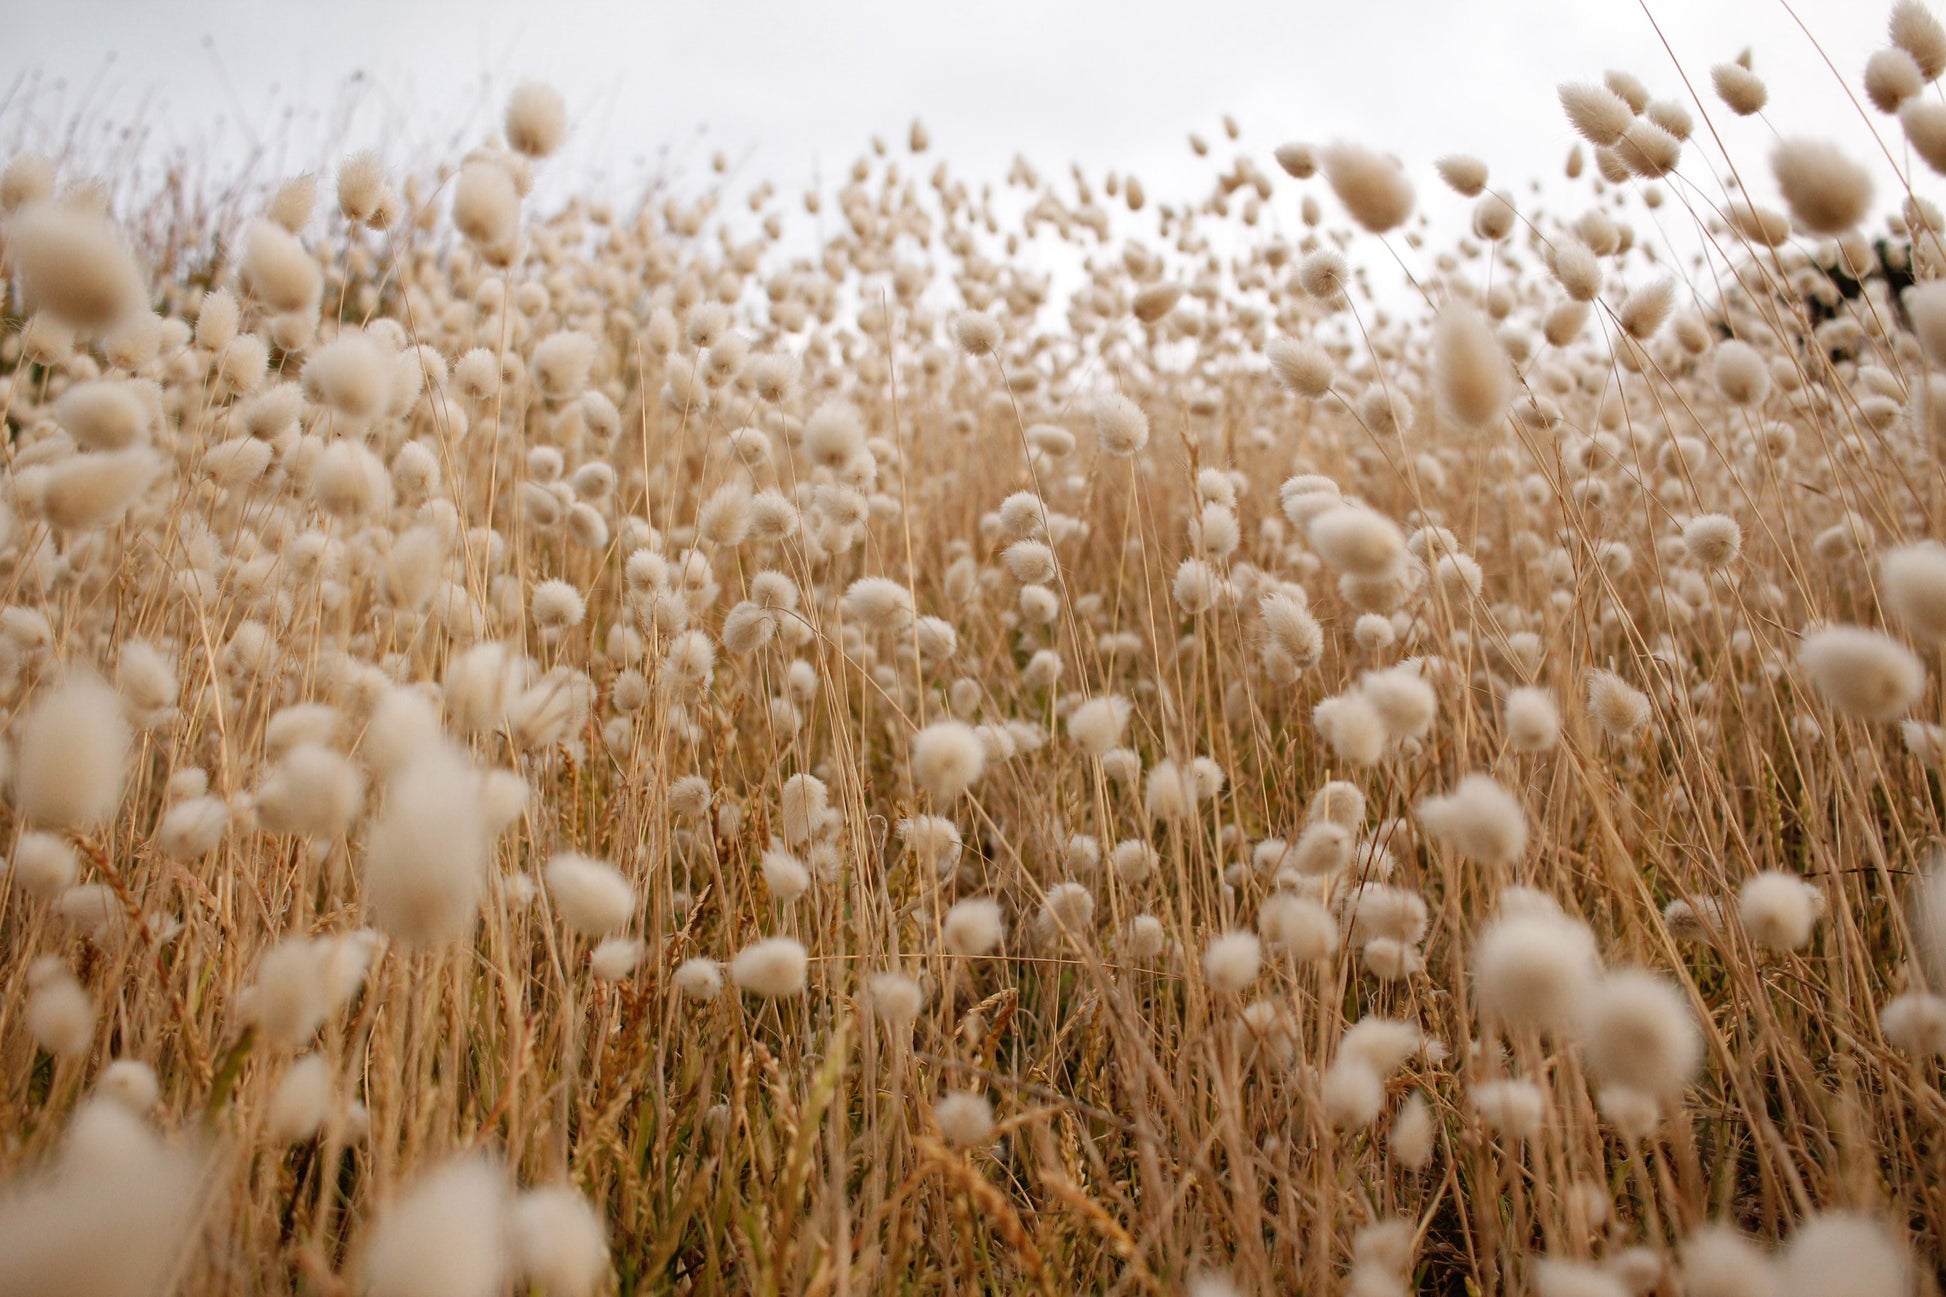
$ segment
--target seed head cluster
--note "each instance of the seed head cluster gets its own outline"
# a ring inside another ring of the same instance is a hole
[[[190,205],[67,150],[0,168],[0,791],[0,1293],[986,1291],[1910,1294],[1946,1238],[1937,1178],[1946,1060],[1946,713],[1946,315],[1944,29],[1920,0],[1900,0],[1855,79],[1869,129],[1769,130],[1791,89],[1745,51],[1698,79],[1575,68],[1544,105],[1568,160],[1558,183],[1527,185],[1482,147],[1424,159],[1375,140],[1262,141],[1230,117],[1191,138],[1198,193],[1087,165],[964,177],[916,121],[799,196],[717,165],[626,203],[560,173],[592,101],[525,81],[468,147],[418,164],[378,148]]]

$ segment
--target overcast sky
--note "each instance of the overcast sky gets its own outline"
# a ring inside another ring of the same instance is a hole
[[[1619,66],[1640,75],[1656,94],[1689,100],[1677,64],[1704,97],[1759,191],[1772,128],[1826,135],[1869,157],[1867,129],[1811,38],[1852,85],[1885,31],[1883,0],[1791,0],[1809,36],[1779,0],[1647,0],[1669,49],[1638,0],[1256,0],[1087,0],[990,0],[983,4],[866,3],[861,0],[576,3],[497,0],[54,0],[0,0],[7,39],[0,43],[0,87],[20,82],[0,113],[0,141],[18,141],[24,122],[58,122],[84,104],[96,121],[141,117],[157,146],[190,145],[220,157],[252,138],[278,140],[283,170],[316,169],[352,147],[377,146],[395,163],[424,161],[457,133],[470,143],[492,125],[508,87],[527,76],[549,80],[565,93],[576,131],[556,174],[630,181],[659,156],[694,177],[719,147],[739,162],[738,179],[768,177],[791,193],[815,176],[836,177],[875,131],[897,141],[916,114],[962,176],[999,180],[1016,148],[1045,170],[1082,159],[1092,173],[1134,170],[1160,199],[1205,193],[1212,163],[1192,158],[1184,140],[1193,129],[1220,143],[1219,114],[1233,112],[1260,159],[1282,139],[1358,138],[1401,155],[1424,192],[1437,188],[1428,164],[1446,151],[1473,151],[1490,163],[1496,185],[1557,172],[1570,139],[1553,87]],[[1730,119],[1708,90],[1708,67],[1748,46],[1772,90],[1769,123]]]

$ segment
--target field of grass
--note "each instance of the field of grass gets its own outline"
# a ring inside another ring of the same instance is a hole
[[[0,1294],[1109,1293],[1791,1297],[1935,1294],[1946,1223],[1946,801],[1946,219],[1928,197],[1946,166],[1946,27],[1906,0],[1858,85],[1860,119],[1724,154],[1784,88],[1731,61],[1691,98],[1674,75],[1610,73],[1560,88],[1565,174],[1539,193],[1464,156],[1416,176],[1373,143],[1197,137],[1208,193],[1164,205],[1127,174],[960,178],[915,125],[821,193],[720,185],[636,204],[527,198],[571,124],[553,89],[522,85],[494,139],[415,175],[354,154],[325,175],[157,206],[67,155],[4,160],[0,510]],[[1898,193],[1863,169],[1875,113],[1896,114]],[[1471,205],[1459,229],[1420,215],[1435,185]],[[1065,246],[1072,285],[1025,253]]]

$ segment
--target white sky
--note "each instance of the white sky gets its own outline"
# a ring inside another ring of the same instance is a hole
[[[1261,163],[1282,139],[1355,138],[1399,154],[1436,204],[1432,159],[1448,151],[1474,151],[1491,165],[1496,186],[1557,174],[1571,137],[1554,97],[1555,84],[1625,67],[1660,96],[1690,98],[1639,0],[1257,0],[1095,0],[1070,4],[1006,0],[946,5],[837,0],[598,3],[420,0],[0,0],[0,91],[0,146],[13,146],[85,104],[94,120],[142,120],[154,146],[186,145],[214,158],[236,157],[250,137],[281,142],[270,163],[278,173],[323,167],[354,147],[376,146],[394,164],[448,157],[492,126],[507,88],[525,76],[549,80],[565,93],[576,133],[554,176],[630,181],[664,149],[679,173],[696,178],[718,147],[739,161],[737,180],[768,178],[792,195],[816,174],[835,179],[875,131],[900,144],[914,114],[928,122],[935,149],[963,178],[1000,180],[1016,148],[1049,175],[1080,158],[1094,179],[1110,168],[1140,174],[1156,200],[1200,196],[1232,149],[1221,141],[1219,114],[1233,112]],[[1882,41],[1888,0],[1791,0],[1810,37],[1778,0],[1646,0],[1682,67],[1705,100],[1752,187],[1767,194],[1771,129],[1827,135],[1869,160],[1869,129],[1810,40],[1812,36],[1854,88],[1866,55]],[[1748,45],[1772,90],[1768,121],[1731,119],[1708,89],[1708,67]],[[1218,146],[1213,160],[1193,159],[1184,139],[1196,129]],[[1282,189],[1280,222],[1294,225],[1294,189]],[[1895,197],[1881,156],[1881,205]],[[1708,181],[1692,148],[1684,172]]]

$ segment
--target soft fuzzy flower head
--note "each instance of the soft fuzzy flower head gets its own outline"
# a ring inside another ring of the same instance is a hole
[[[873,1014],[893,1025],[906,1026],[914,1022],[924,1006],[925,994],[922,985],[911,978],[897,972],[882,972],[872,976],[868,983],[869,1001]]]
[[[1906,713],[1919,699],[1925,688],[1924,664],[1910,650],[1883,633],[1856,626],[1839,625],[1822,628],[1805,635],[1798,646],[1797,659],[1818,692],[1839,711],[1869,721],[1893,721]]]
[[[1754,945],[1762,949],[1783,952],[1800,950],[1809,943],[1817,920],[1823,908],[1823,895],[1805,879],[1783,871],[1766,870],[1746,880],[1738,892],[1738,917],[1746,935]]]
[[[1535,1084],[1521,1080],[1498,1080],[1475,1085],[1468,1092],[1469,1104],[1474,1114],[1489,1131],[1505,1140],[1534,1140],[1541,1134],[1547,1114],[1546,1096]]]
[[[610,1269],[606,1226],[593,1205],[569,1183],[527,1190],[516,1197],[508,1223],[514,1275],[519,1283],[553,1297],[592,1297]]]
[[[740,989],[761,998],[776,999],[802,994],[807,986],[808,954],[802,943],[790,937],[779,936],[758,940],[746,946],[735,956],[730,965],[731,977]]]
[[[514,179],[499,161],[491,158],[465,162],[453,183],[451,210],[453,225],[466,239],[486,253],[493,254],[512,248],[519,230],[520,196]],[[477,393],[484,387],[499,385],[498,365],[495,361],[491,380],[467,375],[462,389]]]
[[[1560,732],[1560,715],[1551,692],[1540,687],[1523,686],[1509,692],[1504,706],[1504,724],[1508,742],[1515,750],[1525,752],[1540,752],[1552,749],[1558,743]]]
[[[1466,857],[1489,867],[1504,867],[1516,863],[1525,851],[1527,840],[1526,814],[1518,798],[1490,776],[1476,773],[1463,777],[1450,793],[1426,798],[1417,807],[1418,822],[1434,837]]]
[[[528,81],[517,85],[509,97],[503,123],[508,144],[522,154],[535,158],[544,158],[558,151],[565,139],[568,127],[565,104],[558,92],[544,83]]]
[[[84,449],[111,451],[125,449],[146,438],[151,421],[151,413],[137,385],[113,380],[102,380],[78,384],[68,389],[54,404],[52,412],[55,419]]]
[[[934,1106],[934,1117],[942,1135],[949,1143],[963,1147],[981,1146],[990,1142],[994,1124],[991,1104],[982,1096],[968,1091],[955,1091],[942,1096]]]
[[[17,213],[7,223],[8,254],[21,279],[28,304],[76,330],[99,334],[146,305],[147,292],[142,276],[123,237],[107,217],[59,203],[38,203]]]
[[[536,624],[545,631],[560,631],[579,625],[585,616],[586,604],[581,592],[569,582],[558,579],[549,579],[536,586],[530,602]]]
[[[1167,822],[1181,821],[1191,814],[1200,798],[1200,790],[1192,772],[1182,764],[1165,758],[1151,767],[1145,780],[1144,806],[1151,819]]]
[[[1134,401],[1118,392],[1106,392],[1095,398],[1093,413],[1098,440],[1102,453],[1114,457],[1127,457],[1138,453],[1148,442],[1150,433],[1148,417]]]
[[[1454,303],[1441,310],[1433,330],[1432,377],[1441,412],[1465,430],[1478,431],[1493,426],[1503,415],[1513,394],[1514,380],[1506,352],[1484,315],[1476,308],[1464,303]]]
[[[383,412],[392,395],[393,365],[384,346],[365,330],[350,329],[311,353],[299,375],[308,399],[327,407],[344,418],[359,421],[371,420]]]
[[[956,344],[971,357],[995,353],[1003,340],[1003,332],[999,321],[987,313],[968,310],[957,315],[952,319],[952,331]]]
[[[1315,399],[1329,391],[1334,377],[1335,368],[1330,354],[1317,344],[1290,338],[1276,338],[1267,345],[1266,355],[1272,374],[1283,387],[1297,395]]]
[[[1719,97],[1732,112],[1739,116],[1750,116],[1762,111],[1768,100],[1767,86],[1751,69],[1737,62],[1716,64],[1711,70],[1712,83]]]
[[[511,1193],[504,1170],[484,1155],[452,1159],[419,1177],[403,1196],[379,1214],[363,1245],[365,1292],[374,1297],[412,1297],[416,1294],[441,1293],[478,1297],[500,1292],[507,1282],[510,1259],[506,1229]]]
[[[1370,509],[1355,504],[1328,508],[1311,519],[1308,530],[1309,542],[1323,560],[1336,570],[1360,577],[1381,578],[1394,574],[1406,558],[1404,537],[1390,520]]]
[[[1703,1061],[1703,1039],[1686,998],[1671,981],[1644,970],[1625,970],[1605,976],[1583,997],[1580,1010],[1580,1030],[1588,1070],[1595,1080],[1666,1099],[1678,1095]]]
[[[898,634],[911,625],[914,613],[913,597],[911,591],[895,580],[885,577],[860,577],[847,587],[842,603],[842,610],[847,620],[860,626],[873,634]]]
[[[1831,142],[1795,137],[1779,141],[1770,157],[1777,184],[1795,222],[1815,235],[1840,235],[1859,224],[1870,209],[1873,188],[1869,173]]]
[[[1651,701],[1646,694],[1630,685],[1614,672],[1598,669],[1589,673],[1587,685],[1587,704],[1590,717],[1601,731],[1612,738],[1625,741],[1633,739],[1648,724],[1653,712]]]
[[[1843,1293],[1850,1297],[1905,1297],[1913,1291],[1915,1273],[1912,1257],[1903,1237],[1886,1223],[1858,1213],[1831,1211],[1814,1216],[1799,1225],[1777,1263],[1778,1297],[1820,1297],[1824,1294]]]
[[[1556,93],[1572,127],[1589,143],[1599,148],[1616,145],[1633,122],[1635,113],[1626,100],[1609,87],[1585,82],[1560,85]]]
[[[1896,620],[1919,641],[1932,646],[1946,645],[1946,546],[1934,541],[1925,541],[1891,550],[1882,556],[1879,566],[1881,588],[1888,609]]]
[[[364,895],[376,926],[409,947],[439,945],[460,940],[472,933],[486,889],[489,839],[480,776],[465,752],[441,739],[422,748],[387,781],[384,808],[366,833]]]
[[[987,955],[999,946],[1005,935],[1005,925],[998,902],[986,897],[974,897],[959,901],[949,908],[942,921],[942,941],[948,953],[964,956]]]
[[[635,910],[635,895],[621,873],[611,865],[574,852],[565,852],[554,855],[543,872],[556,913],[569,928],[584,936],[597,939],[610,935],[628,924]]]
[[[1205,979],[1210,989],[1220,994],[1235,994],[1247,988],[1256,978],[1262,966],[1261,943],[1255,934],[1245,931],[1232,931],[1213,938],[1205,950],[1203,963]]]
[[[1416,195],[1398,160],[1364,146],[1341,141],[1327,147],[1320,156],[1324,174],[1335,194],[1355,220],[1368,231],[1380,235],[1403,224],[1412,212]]]
[[[1946,71],[1946,28],[1922,0],[1895,0],[1887,24],[1888,36],[1893,46],[1907,54],[1917,66],[1922,77],[1929,82],[1936,80]]]
[[[85,832],[111,820],[120,804],[132,737],[116,692],[92,673],[73,672],[41,696],[15,720],[12,730],[14,749],[12,793],[14,805],[31,823]]]
[[[149,1294],[167,1291],[179,1267],[186,1240],[193,1235],[204,1196],[198,1185],[204,1170],[197,1149],[167,1142],[129,1107],[110,1098],[94,1098],[76,1107],[55,1161],[46,1175],[8,1185],[5,1206],[0,1209],[0,1292],[23,1295]]]
[[[100,452],[69,456],[49,469],[41,493],[41,509],[48,522],[60,531],[78,533],[111,526],[119,522],[164,471],[164,463],[155,452],[140,446],[114,452]]]
[[[984,743],[973,728],[960,720],[935,721],[916,735],[910,748],[913,779],[939,806],[951,803],[978,781],[985,768],[987,756]]]
[[[1600,970],[1594,936],[1586,926],[1559,913],[1517,912],[1503,914],[1483,928],[1474,944],[1472,967],[1474,998],[1484,1018],[1510,1027],[1562,1032],[1572,1027],[1581,1001]]]
[[[1691,519],[1683,528],[1682,541],[1689,556],[1703,567],[1713,569],[1725,567],[1736,560],[1742,544],[1742,530],[1734,519],[1722,514],[1704,514]]]
[[[1132,707],[1126,699],[1118,695],[1110,694],[1083,701],[1070,712],[1066,722],[1069,735],[1085,753],[1098,759],[1122,744]]]
[[[85,989],[58,957],[46,955],[29,967],[28,988],[23,1016],[30,1036],[41,1049],[58,1058],[77,1058],[87,1054],[93,1044],[96,1022],[95,1006]]]
[[[672,984],[680,995],[690,1000],[705,1001],[714,999],[721,994],[724,984],[721,965],[715,960],[701,955],[683,961],[672,974]]]

